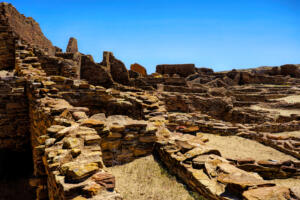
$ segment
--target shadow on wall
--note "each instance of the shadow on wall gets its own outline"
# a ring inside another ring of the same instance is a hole
[[[29,179],[32,175],[33,169],[32,158],[31,151],[25,152],[16,152],[5,150],[0,150],[0,199],[12,200],[15,199],[30,200],[35,199],[35,190],[30,187],[29,183]]]

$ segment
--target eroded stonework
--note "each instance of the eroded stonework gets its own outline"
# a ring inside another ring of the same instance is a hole
[[[115,58],[111,52],[103,52],[103,62],[97,64],[91,56],[79,52],[76,39],[71,38],[66,52],[54,47],[43,35],[36,22],[19,14],[11,4],[1,3],[0,47],[0,69],[6,69],[0,72],[0,150],[19,151],[31,151],[33,160],[33,174],[30,180],[30,185],[36,192],[36,200],[85,200],[119,200],[124,198],[114,188],[118,183],[113,174],[107,172],[107,167],[124,164],[142,156],[153,154],[174,174],[193,190],[208,199],[228,199],[267,200],[278,199],[295,200],[300,199],[298,186],[279,185],[278,180],[286,180],[292,178],[299,181],[300,169],[300,111],[300,92],[299,65],[289,65],[223,72],[215,72],[208,68],[197,68],[194,64],[174,65],[158,65],[156,73],[148,75],[142,67],[136,64],[128,71],[122,61]],[[280,160],[243,157],[237,158],[224,156],[220,147],[209,143],[203,133],[225,137],[235,136],[257,142],[283,153],[291,159]]]

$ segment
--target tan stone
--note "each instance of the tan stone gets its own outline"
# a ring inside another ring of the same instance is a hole
[[[71,153],[73,157],[77,157],[81,152],[81,149],[77,148],[75,148],[71,150]]]
[[[73,200],[87,200],[87,199],[81,196],[79,196],[72,199]]]
[[[73,116],[75,120],[85,119],[89,118],[88,117],[85,112],[77,111],[78,112],[73,112]]]
[[[76,138],[69,138],[71,137],[64,139],[63,146],[63,148],[70,149],[72,149],[80,146],[81,142],[80,139]]]
[[[84,137],[84,141],[85,145],[100,144],[101,140],[101,137],[99,135],[93,134],[95,135],[88,135]]]
[[[251,189],[246,191],[243,193],[243,197],[247,200],[290,200],[291,198],[289,189],[287,187],[275,186],[273,187],[264,187],[255,189]]]
[[[125,126],[120,125],[116,125],[114,124],[110,126],[110,131],[113,132],[123,132],[125,130]]]
[[[149,143],[155,142],[156,140],[156,136],[154,135],[152,136],[140,136],[139,139],[140,142]]]
[[[138,156],[136,157],[146,155],[149,153],[149,150],[138,148],[134,149],[134,150],[133,154],[134,152],[134,156]]]
[[[119,140],[115,140],[117,141],[103,141],[101,142],[101,146],[102,150],[111,150],[118,149],[121,143],[121,141]]]
[[[88,163],[86,164],[78,164],[70,166],[67,170],[66,174],[68,178],[68,179],[73,180],[80,180],[89,176],[96,172],[99,168],[97,163]]]
[[[141,65],[137,63],[135,63],[130,66],[130,70],[131,70],[138,73],[142,76],[144,77],[147,76],[147,73],[145,68]]]
[[[99,192],[103,190],[103,187],[96,183],[92,182],[93,183],[90,183],[87,185],[82,189],[86,195],[87,194],[90,197],[97,195]]]
[[[109,133],[107,137],[108,138],[121,138],[122,136],[123,135],[117,132],[109,132]]]
[[[92,127],[90,128],[95,127],[104,127],[104,122],[99,120],[93,119],[87,119],[83,121],[82,122],[81,124],[85,126]]]

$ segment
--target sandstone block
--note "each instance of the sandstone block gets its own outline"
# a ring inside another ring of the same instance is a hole
[[[260,199],[267,200],[271,200],[275,199],[286,200],[291,199],[289,189],[285,187],[275,186],[273,187],[264,187],[256,189],[251,189],[243,193],[243,197],[248,200],[262,200]]]
[[[80,146],[81,142],[80,139],[76,138],[65,138],[63,144],[63,148],[68,149],[73,149]]]
[[[95,173],[99,168],[97,163],[89,163],[85,164],[78,164],[70,166],[67,170],[66,175],[68,179],[68,180],[73,181],[79,181]]]
[[[141,76],[145,77],[147,76],[147,72],[145,68],[141,65],[137,63],[135,63],[130,66],[130,70],[131,70],[140,74]]]

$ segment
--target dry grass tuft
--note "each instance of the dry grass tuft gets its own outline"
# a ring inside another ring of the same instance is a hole
[[[204,136],[205,137],[209,139],[209,141],[207,144],[214,148],[219,150],[221,153],[223,157],[235,159],[252,158],[256,160],[266,160],[271,159],[280,161],[289,160],[297,160],[297,159],[289,155],[287,155],[277,150],[259,143],[255,141],[236,136],[220,136],[212,134],[203,134]]]
[[[196,200],[205,200],[204,198],[200,197],[193,193],[187,190],[184,185],[178,182],[175,177],[169,174],[154,160],[153,156],[148,156],[136,160],[130,163],[124,165],[108,168],[109,171],[115,175],[116,179],[116,190],[122,194],[125,200]]]

